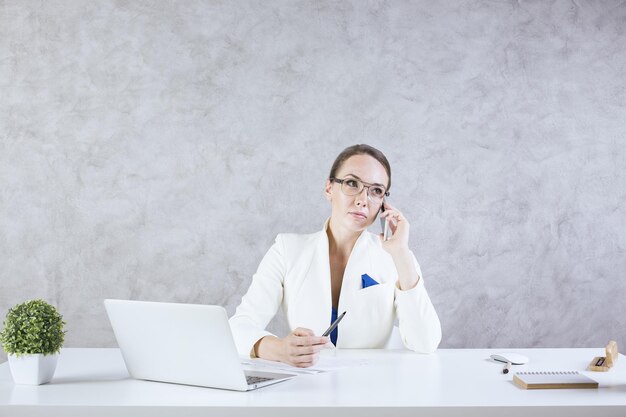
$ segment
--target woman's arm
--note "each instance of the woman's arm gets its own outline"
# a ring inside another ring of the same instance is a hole
[[[273,335],[265,329],[278,310],[283,298],[283,282],[286,271],[284,259],[284,249],[281,235],[277,235],[275,242],[265,255],[252,279],[250,286],[233,316],[229,320],[233,335],[238,351],[244,355],[253,355],[253,347],[257,341],[266,336]]]
[[[442,336],[441,325],[438,316],[425,288],[418,263],[411,252],[411,256],[414,268],[417,272],[419,280],[415,286],[407,290],[400,289],[400,276],[396,285],[394,305],[399,324],[399,329],[402,340],[406,348],[420,353],[431,353],[435,351],[439,345]]]
[[[441,340],[441,327],[439,319],[424,286],[419,266],[413,254],[408,247],[409,233],[410,226],[406,218],[396,209],[385,203],[385,212],[380,216],[386,218],[392,230],[393,235],[391,239],[382,242],[383,248],[391,255],[398,273],[398,280],[396,284],[395,299],[394,303],[399,323],[399,329],[404,345],[409,349],[422,353],[430,353],[436,350]]]
[[[384,201],[385,211],[380,214],[380,217],[385,219],[391,228],[392,232],[392,237],[386,241],[382,240],[382,246],[392,257],[398,273],[398,287],[402,290],[408,290],[415,287],[419,281],[420,277],[415,264],[413,256],[409,248],[409,234],[410,224],[401,212]]]
[[[294,366],[303,367],[311,366],[317,361],[318,353],[329,340],[329,337],[316,337],[311,329],[297,328],[284,338],[279,338],[264,329],[275,315],[283,299],[283,287],[286,271],[284,244],[282,236],[278,235],[274,244],[263,258],[248,290],[230,321],[231,328],[238,350],[241,354],[276,361],[280,361]]]

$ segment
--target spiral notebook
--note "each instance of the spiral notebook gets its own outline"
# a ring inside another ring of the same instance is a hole
[[[526,389],[561,389],[584,388],[598,388],[598,382],[576,371],[554,371],[552,372],[518,372],[513,377],[513,382],[521,388]]]

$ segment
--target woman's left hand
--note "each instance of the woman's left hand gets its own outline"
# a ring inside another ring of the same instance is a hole
[[[386,202],[384,204],[385,211],[379,214],[380,217],[384,219],[388,223],[388,227],[391,229],[392,235],[389,239],[385,241],[382,233],[379,235],[381,239],[383,248],[392,255],[400,253],[409,250],[408,242],[409,238],[410,225],[408,221],[401,212]]]
[[[380,213],[381,218],[388,222],[388,227],[390,227],[393,234],[392,237],[385,241],[382,233],[379,235],[381,239],[383,248],[392,256],[398,272],[398,285],[401,290],[408,290],[415,287],[419,281],[420,277],[415,265],[413,256],[410,251],[408,245],[410,225],[404,215],[388,203],[385,203],[385,212]]]

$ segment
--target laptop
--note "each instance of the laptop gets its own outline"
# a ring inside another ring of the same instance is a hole
[[[242,391],[251,390],[290,379],[297,375],[292,374],[256,371],[244,371],[234,342],[225,309],[221,306],[167,303],[106,299],[104,304],[129,374],[137,379]]]

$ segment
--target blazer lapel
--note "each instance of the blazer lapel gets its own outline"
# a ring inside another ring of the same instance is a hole
[[[368,235],[365,230],[358,239],[353,249],[345,269],[342,284],[339,306],[339,314],[346,310],[346,315],[339,326],[338,335],[337,346],[342,347],[347,345],[346,341],[353,341],[359,337],[360,328],[362,327],[360,320],[361,307],[355,298],[361,289],[361,275],[365,273],[371,273],[372,269],[372,258],[369,252],[369,246]]]

